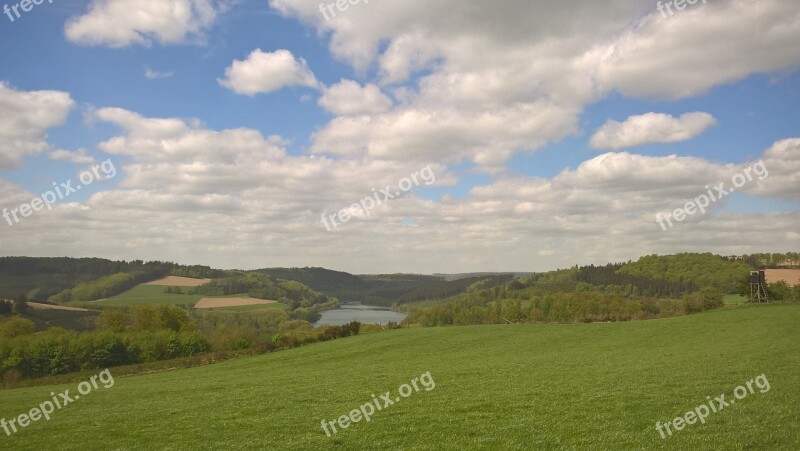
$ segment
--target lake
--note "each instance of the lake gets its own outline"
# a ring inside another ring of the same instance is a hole
[[[322,317],[318,322],[314,323],[314,327],[322,325],[341,325],[346,324],[352,321],[357,321],[363,324],[385,324],[391,321],[400,323],[408,314],[395,312],[385,307],[374,306],[357,303],[343,303],[339,309],[333,310],[329,310],[321,312]]]

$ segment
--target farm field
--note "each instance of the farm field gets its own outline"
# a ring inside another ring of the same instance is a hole
[[[765,274],[767,283],[774,283],[782,280],[791,286],[798,284],[800,284],[800,269],[766,269]]]
[[[187,287],[195,287],[203,285],[211,281],[211,279],[197,279],[184,277],[174,276],[169,276],[164,278],[154,281],[146,283],[145,285],[162,286]]]
[[[70,311],[85,312],[89,310],[85,309],[51,304],[36,303],[32,302],[27,302],[28,306],[32,309],[37,310],[51,310]]]
[[[210,296],[185,294],[165,293],[165,286],[142,284],[111,298],[87,303],[82,303],[81,306],[90,306],[94,304],[99,304],[113,306],[130,306],[140,304],[165,305],[171,305],[195,303],[202,299]],[[235,298],[246,297],[246,294],[232,295],[223,296],[226,298]]]
[[[488,326],[407,329],[356,336],[265,355],[201,367],[116,379],[113,388],[99,389],[9,437],[0,437],[4,449],[32,450],[51,449],[454,449],[588,449],[798,449],[800,445],[800,374],[800,305],[740,305],[711,312],[670,319],[617,323]],[[655,428],[656,421],[667,422],[724,393],[730,401],[734,388],[763,374],[769,382],[769,391],[754,393],[707,418],[705,424],[693,424],[662,440]],[[334,420],[390,390],[393,399],[399,386],[429,371],[436,385],[431,391],[420,391],[327,438],[319,422]],[[51,398],[50,393],[76,388],[76,384],[0,391],[0,417],[11,418]]]

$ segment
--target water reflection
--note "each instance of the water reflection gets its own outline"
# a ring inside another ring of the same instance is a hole
[[[339,309],[321,312],[322,318],[313,326],[328,325],[341,325],[346,324],[352,321],[358,321],[364,324],[385,324],[391,321],[398,322],[402,321],[408,314],[391,311],[388,308],[357,303],[343,303]]]

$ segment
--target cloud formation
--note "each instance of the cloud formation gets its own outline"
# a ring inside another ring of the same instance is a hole
[[[800,3],[775,0],[759,1],[757,9],[747,0],[724,0],[682,12],[665,21],[653,6],[625,0],[588,4],[579,0],[529,2],[516,0],[501,3],[477,2],[467,7],[459,0],[378,2],[351,9],[334,20],[325,21],[314,4],[298,0],[271,0],[271,6],[285,16],[304,21],[327,38],[330,52],[362,74],[378,71],[377,82],[394,90],[399,102],[390,110],[354,118],[335,118],[314,135],[313,152],[413,160],[422,155],[433,155],[445,161],[471,161],[485,169],[497,171],[515,154],[535,151],[552,142],[580,133],[579,117],[586,107],[615,92],[644,99],[678,99],[703,94],[716,87],[743,79],[753,74],[790,70],[800,65],[800,12]],[[420,137],[407,136],[413,129]]]
[[[700,112],[684,113],[678,118],[665,114],[649,113],[643,115],[631,116],[623,122],[608,120],[591,138],[589,143],[591,147],[597,149],[616,150],[654,143],[670,143],[690,140],[701,134],[706,130],[717,123],[716,119],[708,113]]]
[[[0,169],[10,169],[17,168],[22,164],[23,158],[52,148],[47,141],[47,130],[64,123],[75,104],[68,93],[56,91],[19,91],[0,81]]]
[[[203,39],[204,35],[213,24],[219,14],[227,8],[227,2],[215,0],[93,0],[85,14],[70,18],[65,25],[65,35],[68,40],[79,45],[93,46],[124,47],[135,45],[151,45],[156,42],[163,45],[187,43],[191,39]]]
[[[379,114],[390,110],[393,105],[392,101],[389,97],[382,93],[379,87],[373,84],[369,84],[363,87],[357,82],[350,80],[342,80],[341,82],[325,89],[322,96],[319,100],[319,105],[331,112],[337,115],[346,115]]]
[[[251,96],[261,93],[269,93],[286,87],[301,86],[318,89],[322,87],[308,66],[305,60],[301,58],[297,58],[288,50],[278,50],[274,52],[265,52],[260,49],[256,49],[244,60],[235,60],[225,71],[225,77],[218,80],[219,84],[239,94]]]
[[[705,185],[732,178],[745,164],[720,164],[697,157],[639,155],[626,152],[611,152],[591,158],[574,169],[566,169],[552,177],[504,176],[474,187],[464,197],[426,197],[424,188],[387,203],[329,233],[319,220],[324,212],[330,214],[424,167],[416,162],[346,159],[289,155],[282,137],[266,137],[251,129],[211,130],[192,120],[147,117],[120,108],[102,108],[94,112],[95,120],[119,127],[120,132],[97,145],[115,161],[127,161],[117,178],[118,186],[97,185],[98,190],[86,202],[62,204],[15,227],[13,234],[0,234],[0,245],[10,253],[97,255],[115,258],[159,258],[236,267],[319,265],[361,273],[376,268],[387,271],[417,271],[528,270],[625,260],[645,254],[702,251],[737,253],[757,246],[800,246],[800,235],[794,232],[800,213],[749,214],[726,212],[724,201],[714,205],[708,214],[687,219],[676,230],[664,233],[655,221],[656,214],[676,207],[705,191]],[[800,137],[775,143],[761,155],[770,170],[770,177],[746,187],[747,194],[775,199],[796,199]],[[443,163],[432,163],[437,187],[454,186],[460,180]],[[2,207],[29,200],[32,195],[12,183],[2,183],[0,189],[10,199]]]

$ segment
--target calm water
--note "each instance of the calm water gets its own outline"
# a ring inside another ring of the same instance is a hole
[[[408,315],[403,313],[394,312],[387,308],[354,303],[348,304],[343,303],[340,309],[321,312],[322,318],[313,326],[326,325],[341,325],[346,324],[352,321],[358,321],[364,324],[385,324],[391,321],[400,322]]]

